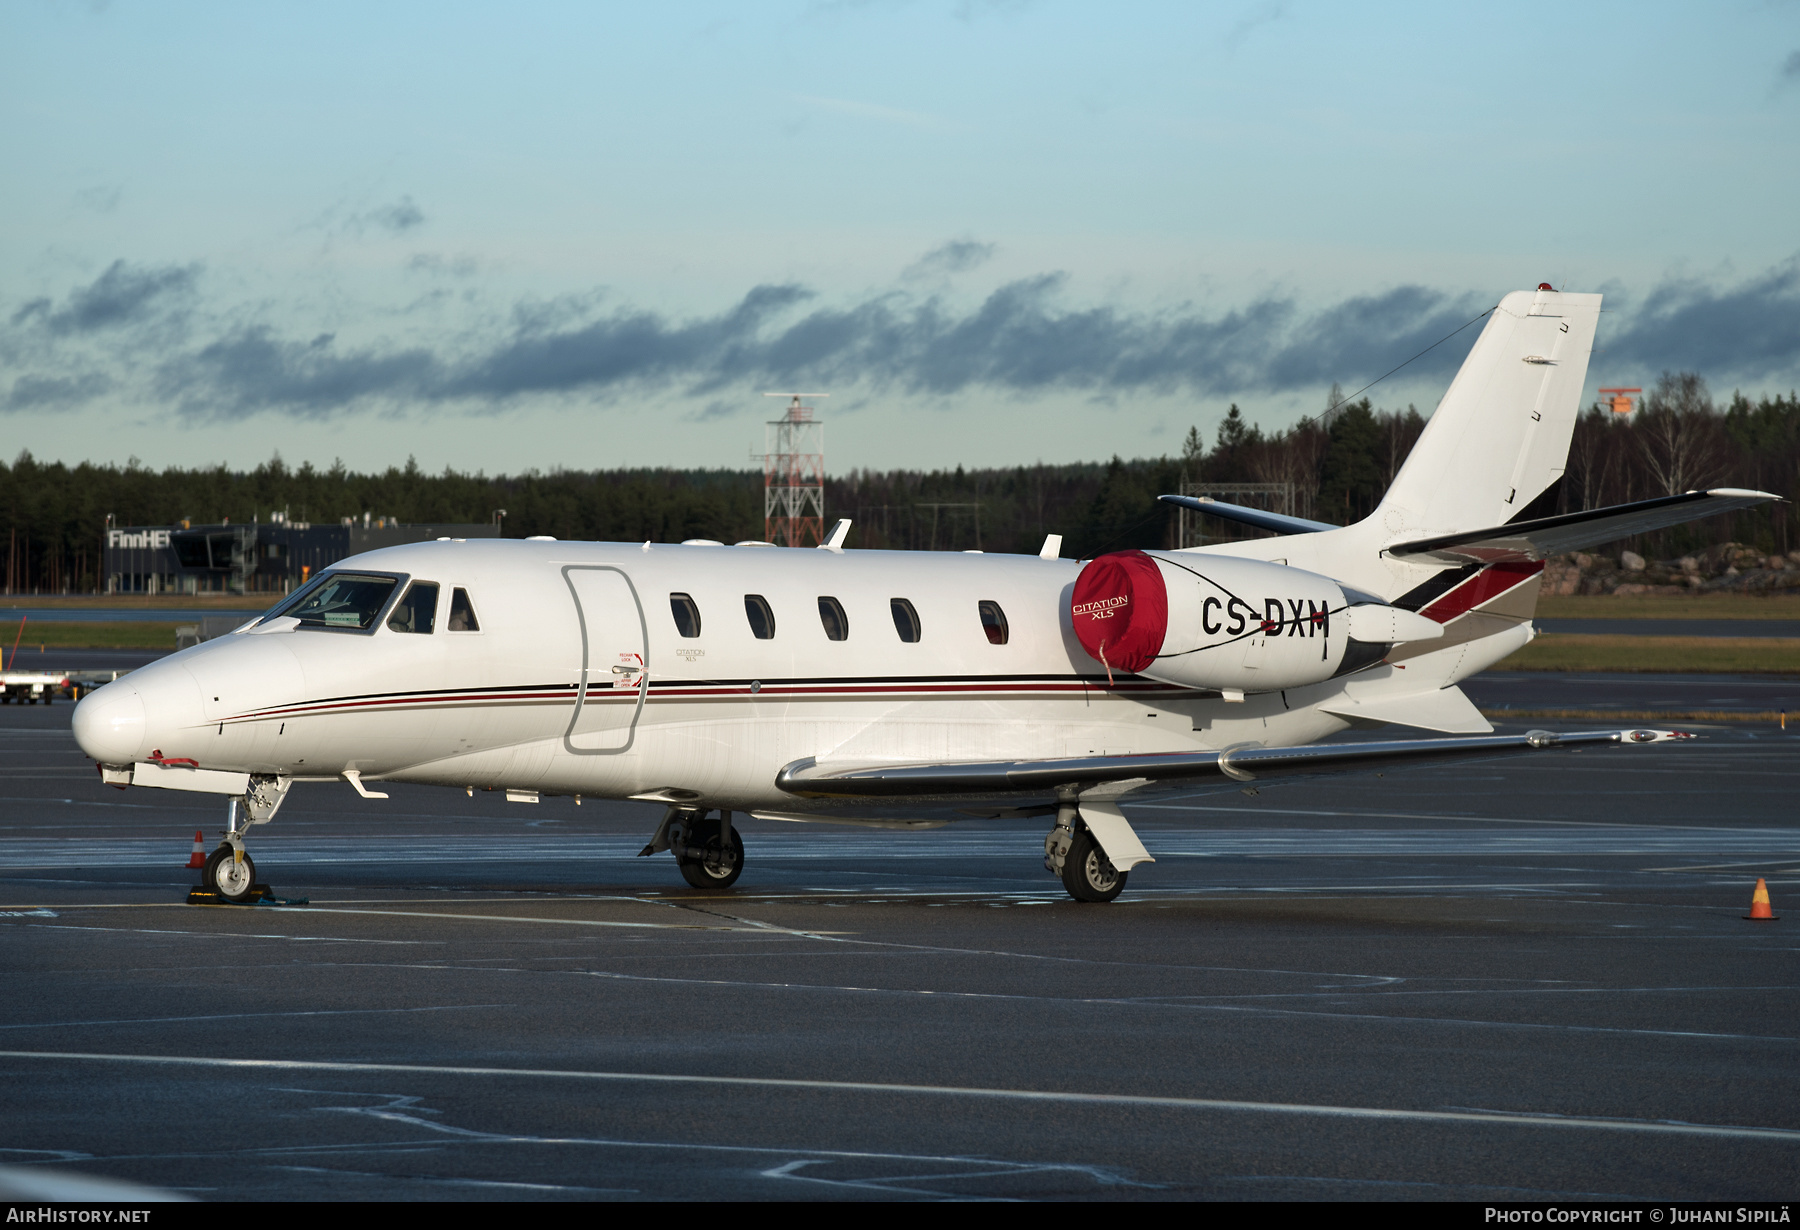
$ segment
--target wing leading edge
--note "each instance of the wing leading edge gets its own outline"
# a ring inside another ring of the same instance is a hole
[[[776,775],[776,786],[793,795],[811,798],[923,798],[970,794],[990,795],[1064,788],[1086,789],[1108,782],[1153,782],[1221,775],[1238,782],[1398,762],[1416,763],[1449,760],[1482,753],[1501,753],[1606,744],[1659,742],[1692,737],[1679,732],[1655,730],[1613,730],[1563,733],[1531,731],[1524,734],[1432,739],[1371,741],[1272,748],[1250,746],[1214,751],[963,763],[839,766],[807,758],[790,763]]]
[[[1321,532],[1341,528],[1331,524],[1213,500],[1209,497],[1197,497],[1165,494],[1158,496],[1159,500],[1223,519],[1283,534],[1310,533]]]

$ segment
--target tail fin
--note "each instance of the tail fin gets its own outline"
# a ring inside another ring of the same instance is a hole
[[[1494,312],[1372,519],[1391,531],[1443,535],[1553,514],[1584,386],[1602,295],[1553,292],[1547,288],[1507,294]]]

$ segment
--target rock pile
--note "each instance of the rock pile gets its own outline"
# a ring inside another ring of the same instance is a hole
[[[1776,593],[1800,590],[1800,549],[1784,556],[1768,554],[1743,544],[1723,543],[1696,554],[1673,560],[1649,560],[1630,550],[1614,555],[1583,553],[1554,557],[1546,562],[1542,592],[1546,595],[1585,595],[1678,594],[1694,592]]]

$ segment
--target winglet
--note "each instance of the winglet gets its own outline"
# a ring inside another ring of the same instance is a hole
[[[837,521],[825,542],[821,544],[819,549],[829,550],[835,553],[841,553],[852,524],[852,519],[844,518]]]

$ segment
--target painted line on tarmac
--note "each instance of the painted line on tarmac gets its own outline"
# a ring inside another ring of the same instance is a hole
[[[1382,1025],[1610,1034],[1716,1040],[1791,1043],[1800,1039],[1785,1035],[1752,1035],[1701,1031],[1644,1029],[1628,1027],[1418,1016],[1370,1011],[1340,1011],[1207,1001],[1197,996],[1056,996],[821,983],[779,982],[641,974],[592,969],[541,971],[552,976],[573,976],[625,982],[787,992],[1045,1003],[1078,1006],[1163,1009],[1231,1015],[1328,1019]],[[1344,990],[1227,997],[1233,999],[1380,1000],[1398,992],[1349,988]],[[461,972],[526,973],[535,972],[522,967],[433,964],[428,966],[402,965],[398,968]],[[1655,993],[1661,988],[1625,988],[1626,993]],[[1792,990],[1786,986],[1771,988],[1722,988],[1729,990]],[[1672,994],[1688,990],[1716,990],[1721,988],[1673,988]],[[936,955],[935,949],[917,948],[923,955]],[[789,957],[827,954],[783,953]]]
[[[746,1077],[384,1063],[224,1058],[220,1057],[0,1050],[0,1059],[163,1065],[221,1069],[491,1077],[599,1082],[713,1086],[1051,1103],[1105,1107],[1136,1107],[1441,1124],[1508,1125],[1800,1143],[1800,1129],[1570,1116],[1542,1112],[1444,1111],[1119,1094],[1107,1094],[961,1086]]]
[[[606,928],[758,932],[771,929],[765,926],[729,926],[692,923],[660,923],[546,918],[425,911],[355,909],[340,907],[307,907],[303,908],[306,914],[348,914],[411,918],[432,918],[465,921],[489,921]]]
[[[263,1018],[331,1017],[349,1015],[383,1015],[516,1008],[514,1004],[491,1003],[493,1004],[447,1005],[412,1008],[390,1008],[335,1010],[304,1010],[138,1018],[65,1021],[0,1025],[0,1030],[17,1030],[111,1026],[135,1026],[159,1023],[176,1023]]]
[[[47,930],[177,936],[207,940],[253,939],[342,944],[356,944],[390,946],[418,946],[444,943],[438,940],[400,940],[259,933],[117,927],[37,922],[17,924]],[[265,909],[265,914],[273,912]]]

